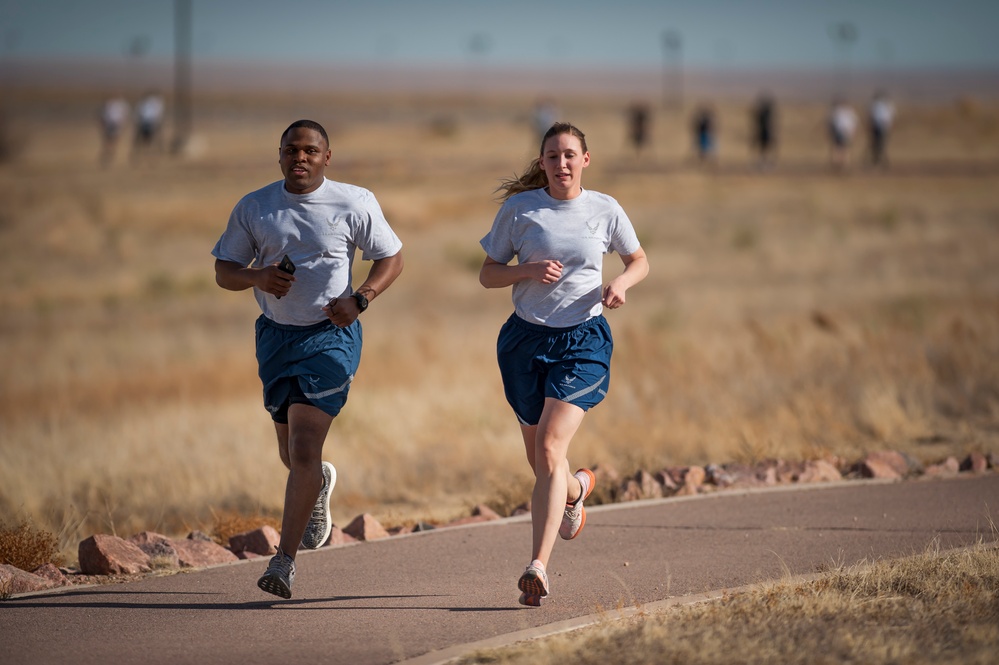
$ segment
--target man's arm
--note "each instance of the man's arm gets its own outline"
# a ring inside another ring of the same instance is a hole
[[[395,255],[374,261],[366,279],[355,291],[364,295],[369,303],[381,294],[392,284],[402,271],[403,267],[403,259],[400,251]],[[360,315],[359,306],[355,298],[350,297],[336,298],[323,308],[328,318],[337,326],[344,327],[351,325]]]
[[[279,269],[276,264],[258,268],[243,266],[234,262],[216,259],[215,265],[216,281],[219,286],[227,290],[238,291],[254,287],[276,296],[283,296],[287,294],[295,280],[294,276]]]
[[[370,302],[388,288],[402,272],[404,264],[401,251],[392,256],[374,261],[366,279],[355,291],[363,294]]]

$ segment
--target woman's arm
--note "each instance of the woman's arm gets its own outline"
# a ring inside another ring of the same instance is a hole
[[[480,270],[479,281],[486,288],[500,288],[513,285],[518,282],[530,279],[546,284],[554,283],[561,277],[563,266],[558,260],[549,260],[512,265],[500,263],[487,256]]]
[[[644,249],[639,248],[634,254],[620,256],[625,267],[623,273],[611,280],[604,288],[602,300],[604,306],[614,310],[626,302],[626,293],[628,289],[641,281],[648,275],[649,265]]]

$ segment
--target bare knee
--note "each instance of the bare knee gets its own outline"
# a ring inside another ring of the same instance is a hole
[[[306,437],[293,437],[289,441],[287,452],[288,458],[287,463],[290,468],[306,468],[314,466],[319,466],[322,462],[322,441],[316,442]]]

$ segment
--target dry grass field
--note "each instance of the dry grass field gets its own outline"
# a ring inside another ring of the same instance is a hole
[[[838,568],[811,582],[778,581],[726,596],[714,602],[641,612],[632,618],[615,621],[611,610],[603,623],[585,629],[489,651],[479,651],[455,661],[460,665],[529,663],[543,665],[571,662],[587,665],[611,662],[621,665],[655,663],[693,665],[723,663],[806,665],[849,663],[931,665],[942,663],[985,665],[994,662],[999,635],[999,549],[994,544],[944,553],[931,549],[916,557]]]
[[[0,456],[0,518],[25,519],[54,533],[71,560],[78,540],[97,531],[127,535],[146,529],[180,535],[236,516],[273,519],[280,514],[285,477],[254,369],[252,323],[258,313],[251,295],[216,288],[210,252],[239,196],[281,177],[275,157],[279,134],[290,121],[308,116],[328,126],[335,154],[327,176],[371,188],[405,244],[406,269],[399,281],[364,314],[365,350],[348,406],[330,431],[326,455],[340,470],[332,508],[338,525],[368,511],[388,525],[461,516],[477,501],[506,507],[527,499],[531,482],[515,419],[503,400],[494,354],[495,333],[511,309],[508,290],[484,291],[477,282],[481,239],[497,208],[492,192],[500,179],[521,168],[537,149],[529,128],[531,99],[288,97],[199,98],[193,138],[182,158],[156,154],[129,160],[127,141],[111,168],[98,167],[97,95],[7,94],[4,129],[12,153],[0,170]],[[781,106],[781,155],[776,169],[759,173],[748,154],[748,101],[718,104],[720,156],[715,168],[698,167],[689,157],[687,122],[678,112],[660,111],[653,120],[653,148],[637,157],[627,146],[623,99],[561,99],[562,116],[586,131],[593,160],[583,185],[615,196],[628,212],[650,257],[652,275],[630,293],[628,305],[608,315],[617,341],[610,397],[589,415],[569,454],[571,464],[609,464],[628,474],[640,466],[831,456],[850,459],[875,449],[897,448],[925,461],[999,446],[999,107],[971,100],[900,108],[887,172],[863,166],[861,141],[847,173],[829,170],[821,104]]]

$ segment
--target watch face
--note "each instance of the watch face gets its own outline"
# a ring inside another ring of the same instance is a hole
[[[358,304],[360,311],[364,311],[368,306],[368,300],[363,294],[355,292],[353,295]]]

